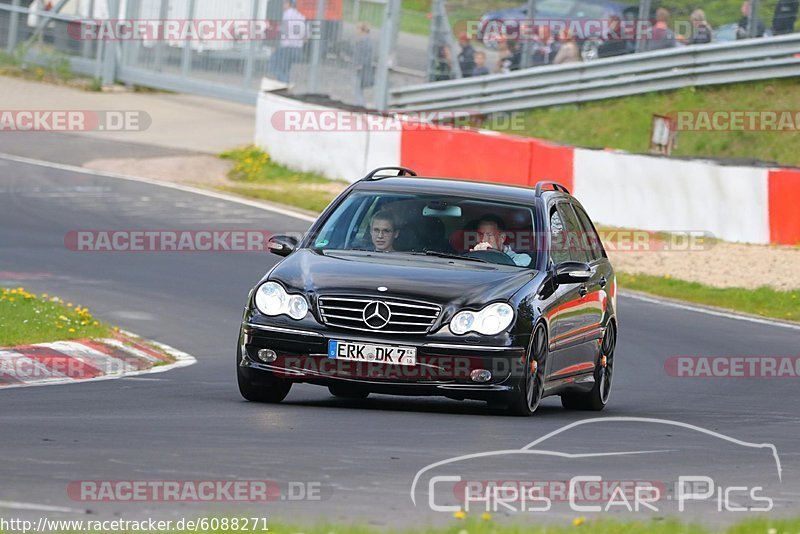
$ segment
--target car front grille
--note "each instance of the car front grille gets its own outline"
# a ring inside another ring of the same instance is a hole
[[[441,306],[424,302],[352,296],[320,296],[318,300],[321,317],[326,326],[386,334],[424,334],[428,333],[441,313]]]

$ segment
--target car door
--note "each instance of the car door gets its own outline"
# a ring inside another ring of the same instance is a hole
[[[550,327],[550,362],[546,369],[548,380],[562,379],[586,370],[587,361],[592,362],[592,350],[585,345],[585,333],[590,327],[592,321],[590,313],[587,309],[588,286],[584,283],[560,285],[556,290],[554,306],[546,313]],[[567,201],[561,201],[550,207],[550,235],[551,239],[550,254],[552,265],[555,266],[564,261],[577,261],[588,263],[589,257],[578,241],[582,233],[574,212]]]
[[[586,298],[591,316],[589,324],[591,328],[586,333],[586,341],[598,343],[602,340],[605,317],[610,303],[611,293],[615,281],[612,266],[608,259],[599,237],[591,221],[583,208],[577,202],[570,205],[574,210],[585,239],[584,247],[590,257],[590,264],[593,270],[593,274],[587,285],[588,292]]]

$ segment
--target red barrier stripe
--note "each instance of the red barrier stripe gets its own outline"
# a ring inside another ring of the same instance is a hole
[[[774,244],[796,245],[800,244],[800,209],[797,204],[800,200],[800,170],[770,170],[768,178],[768,187],[770,242]]]
[[[401,139],[401,165],[413,169],[421,175],[428,176],[438,176],[525,186],[529,185],[530,144],[528,139],[471,130],[427,126],[419,129],[413,125],[404,124]]]
[[[532,188],[538,181],[555,181],[565,186],[570,192],[574,192],[574,148],[570,146],[564,146],[553,144],[537,139],[530,139],[531,153],[531,167],[529,173],[529,184]]]

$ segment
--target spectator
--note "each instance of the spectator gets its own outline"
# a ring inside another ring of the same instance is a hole
[[[437,49],[434,60],[433,77],[433,81],[441,81],[450,80],[452,77],[452,63],[450,51],[446,44],[440,44]]]
[[[711,42],[713,33],[712,29],[706,19],[705,12],[701,9],[697,9],[692,12],[690,19],[693,30],[691,39],[688,44],[706,44]]]
[[[533,41],[531,56],[531,66],[545,65],[551,63],[555,55],[554,48],[554,41],[548,24],[543,24],[538,27],[536,35]]]
[[[798,8],[800,5],[800,0],[778,0],[773,18],[772,27],[774,35],[780,35],[792,33],[798,16]]]
[[[357,32],[357,36],[353,52],[353,59],[355,70],[355,86],[356,104],[363,107],[365,103],[364,94],[364,89],[374,85],[373,48],[372,42],[369,35],[370,31],[369,27],[366,22],[359,22],[356,26]]]
[[[741,9],[742,17],[739,22],[737,30],[737,39],[745,39],[749,37],[749,30],[751,18],[751,5],[749,0],[744,0]],[[766,31],[765,24],[755,15],[754,22],[756,26],[756,33],[755,37],[763,37]]]
[[[646,50],[651,51],[672,48],[676,46],[676,38],[674,32],[669,28],[670,14],[668,10],[664,8],[659,8],[656,12],[656,23],[653,28],[651,38],[647,43]]]
[[[502,73],[508,73],[515,70],[519,70],[521,63],[521,59],[522,55],[521,48],[516,41],[510,40],[501,40],[499,44],[500,55],[498,61],[498,65],[497,72]]]
[[[560,47],[552,63],[557,64],[572,63],[581,61],[581,56],[574,35],[568,29],[563,29],[559,35]]]
[[[274,78],[285,83],[289,82],[292,64],[302,59],[304,42],[306,37],[305,18],[296,8],[296,0],[284,0],[280,40],[279,45],[270,62],[270,72]]]
[[[475,51],[470,42],[469,36],[466,32],[462,32],[459,36],[459,43],[461,50],[458,56],[458,60],[461,71],[462,77],[471,77],[475,68]]]
[[[474,76],[488,75],[490,73],[488,69],[485,64],[486,60],[486,54],[481,51],[475,51],[475,67],[472,73],[473,77]]]
[[[598,47],[597,54],[598,58],[612,57],[635,52],[635,42],[631,39],[623,35],[623,31],[621,19],[617,16],[612,16],[609,20],[609,29],[607,34],[603,37],[603,41]]]

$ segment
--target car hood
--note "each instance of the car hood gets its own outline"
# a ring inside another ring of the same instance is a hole
[[[535,270],[475,262],[453,261],[443,258],[397,254],[336,252],[320,253],[306,249],[301,249],[292,254],[279,264],[269,275],[268,279],[282,282],[288,289],[302,290],[307,294],[325,295],[329,294],[403,298],[425,301],[445,306],[449,304],[457,307],[478,306],[497,300],[508,300],[525,284],[537,274]],[[379,292],[378,287],[386,287],[387,291]]]

